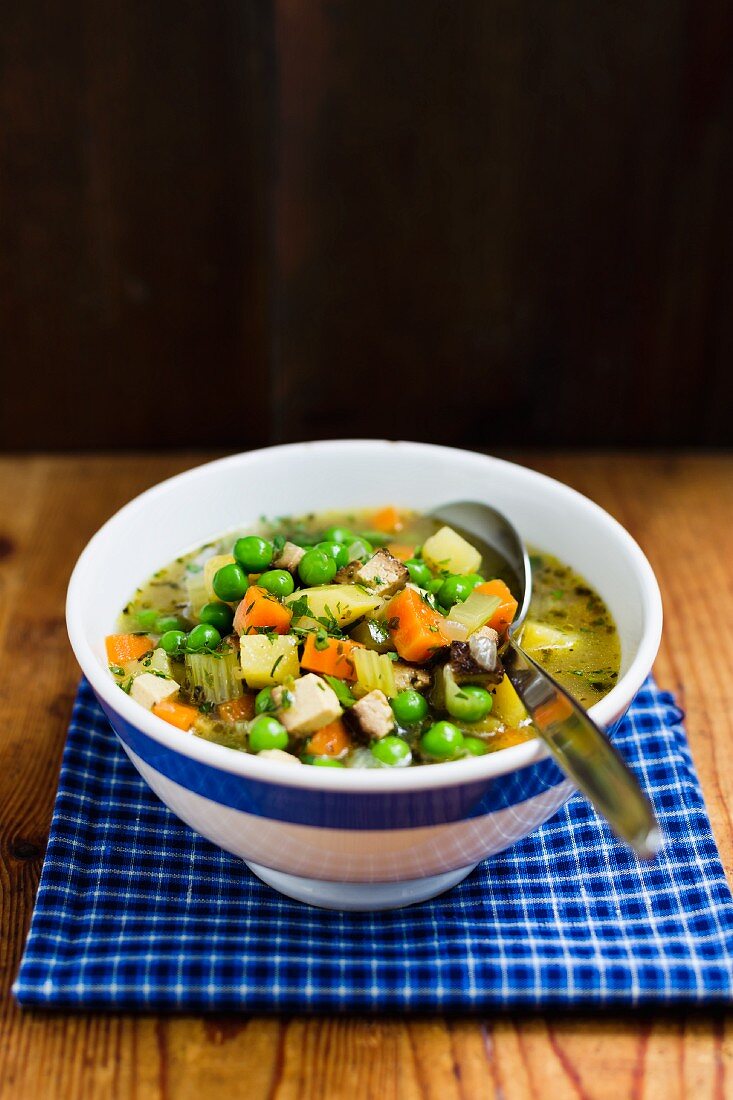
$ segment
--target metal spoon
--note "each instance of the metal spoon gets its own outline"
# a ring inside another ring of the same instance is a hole
[[[530,562],[526,549],[517,531],[503,514],[490,506],[474,502],[457,502],[440,507],[431,513],[432,517],[467,537],[482,554],[486,568],[504,577],[519,601],[518,611],[501,654],[505,672],[558,765],[569,776],[620,838],[626,842],[639,857],[650,859],[656,855],[662,845],[662,834],[649,801],[629,768],[603,732],[576,701],[544,670],[521,649],[514,638],[526,615],[532,590]]]

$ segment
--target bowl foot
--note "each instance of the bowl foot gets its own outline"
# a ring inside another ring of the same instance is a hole
[[[340,882],[303,878],[268,868],[258,864],[245,861],[250,870],[267,885],[290,898],[315,906],[330,909],[349,911],[373,911],[399,908],[427,900],[441,894],[461,881],[474,869],[473,865],[430,877],[394,882]]]

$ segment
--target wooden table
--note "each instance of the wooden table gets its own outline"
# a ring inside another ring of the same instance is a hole
[[[72,564],[94,529],[125,501],[157,480],[202,461],[200,456],[126,456],[3,458],[0,462],[0,893],[1,906],[0,971],[4,996],[0,1018],[0,1094],[4,1097],[155,1100],[240,1096],[278,1100],[348,1098],[464,1100],[536,1097],[705,1099],[733,1096],[733,1023],[729,1014],[698,1011],[603,1013],[491,1013],[472,1018],[270,1018],[239,1016],[179,1017],[21,1012],[9,995],[30,920],[50,819],[65,732],[79,672],[66,641],[63,595]],[[533,454],[512,456],[574,485],[616,515],[648,552],[663,590],[667,626],[655,673],[687,709],[687,729],[728,878],[733,864],[733,457]]]

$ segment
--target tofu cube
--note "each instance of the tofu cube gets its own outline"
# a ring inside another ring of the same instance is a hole
[[[391,732],[395,726],[395,721],[393,713],[387,698],[381,690],[375,689],[364,696],[350,708],[348,713],[350,724],[354,724],[367,739],[381,739]]]
[[[424,691],[431,687],[433,678],[431,672],[423,668],[396,661],[392,664],[392,669],[397,693],[408,690]]]
[[[130,696],[147,709],[151,709],[154,705],[172,697],[178,693],[179,685],[175,680],[169,679],[147,672],[135,677],[132,682]]]
[[[392,595],[404,587],[409,580],[409,572],[406,566],[387,550],[383,548],[377,551],[368,561],[359,567],[354,576],[354,580],[379,596],[385,596]]]
[[[269,759],[286,764],[302,765],[302,761],[297,757],[290,753],[280,749],[263,749],[255,755],[259,758]]]
[[[312,672],[299,678],[289,687],[280,686],[273,689],[272,695],[278,719],[290,733],[302,735],[314,732],[338,718],[342,713],[342,709],[334,690],[321,678]]]
[[[304,556],[306,551],[301,547],[287,540],[284,545],[273,561],[273,568],[283,569],[295,574],[301,561]]]

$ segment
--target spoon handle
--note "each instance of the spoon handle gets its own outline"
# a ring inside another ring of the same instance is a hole
[[[510,639],[501,654],[505,672],[557,763],[609,824],[618,837],[626,841],[638,856],[649,859],[656,855],[662,843],[662,835],[651,805],[631,771],[606,736],[581,707],[539,666]]]

